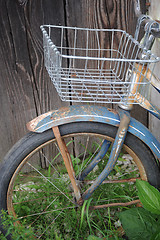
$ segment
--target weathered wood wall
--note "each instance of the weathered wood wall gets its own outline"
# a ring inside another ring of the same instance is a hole
[[[152,132],[156,137],[160,142],[160,121],[156,118],[154,116],[150,115],[149,118],[149,127]],[[151,17],[155,20],[160,20],[160,5],[158,1],[156,0],[151,0],[150,2],[149,13]],[[153,89],[152,88],[151,95],[151,99],[152,103],[156,105],[156,106],[160,108],[160,94],[156,91]],[[156,39],[154,46],[153,51],[156,55],[160,57],[160,39]],[[159,72],[160,67],[160,63],[159,62],[156,66],[155,70],[154,72],[156,76],[160,79],[160,70]]]
[[[1,24],[0,29],[0,107],[1,111],[0,116],[0,162],[13,144],[27,132],[26,123],[33,118],[49,110],[58,108],[67,104],[61,102],[44,68],[42,42],[42,35],[39,27],[43,24],[55,24],[95,28],[120,28],[126,30],[132,34],[135,29],[135,24],[136,20],[133,9],[133,0],[55,0],[5,0],[0,0],[0,20]],[[132,113],[135,117],[145,124],[147,124],[147,115],[145,111],[138,108]],[[145,6],[145,0],[141,0],[141,5]]]

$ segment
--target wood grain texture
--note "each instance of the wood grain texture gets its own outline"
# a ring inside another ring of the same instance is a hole
[[[4,1],[0,0],[0,20],[1,24],[0,31],[0,85],[0,104],[1,108],[0,121],[0,161],[15,142],[27,132],[26,123],[33,118],[40,114],[67,104],[61,102],[52,84],[44,67],[43,59],[42,36],[39,26],[43,24],[53,24],[73,26],[97,28],[120,28],[126,30],[130,33],[133,33],[135,25],[135,17],[133,11],[133,1],[131,0],[73,0],[23,0],[8,0]],[[105,45],[110,44],[108,39],[103,36],[101,40]],[[146,123],[145,114],[142,115],[141,121]],[[144,0],[140,1],[144,4]]]
[[[155,118],[154,116],[150,114],[149,119],[149,127],[152,132],[159,141],[160,141],[160,123],[159,119]],[[155,0],[151,0],[150,2],[151,4],[149,8],[149,15],[155,20],[160,20],[160,4]],[[150,99],[151,97],[151,102],[155,105],[160,108],[160,94],[153,88],[151,88],[151,94]],[[160,40],[158,39],[156,39],[156,40],[153,47],[153,53],[159,57],[160,57]],[[160,70],[159,72],[160,67],[160,63],[159,61],[156,65],[154,72],[154,73],[160,80]]]
[[[1,133],[0,138],[0,152],[1,154],[0,161],[3,157],[13,144],[27,132],[26,125],[27,122],[38,115],[52,109],[59,108],[62,104],[44,68],[42,42],[42,36],[39,26],[45,23],[59,24],[64,25],[64,9],[62,0],[56,1],[44,1],[40,0],[30,1],[23,1],[9,0],[7,1],[0,1],[0,7],[1,11],[0,18],[1,25],[0,32],[0,65],[1,69],[0,74],[0,81],[1,85],[0,92],[0,102],[1,106],[0,123],[1,121],[0,130]]]
[[[134,4],[133,0],[81,0],[83,1],[66,0],[65,8],[66,10],[66,24],[70,26],[86,27],[91,28],[99,28],[122,29],[134,36],[135,29],[137,20],[134,11]],[[134,117],[145,125],[147,126],[148,122],[148,116],[147,111],[142,108],[138,106],[135,106],[131,114]],[[105,48],[109,48],[111,44],[111,39],[102,33],[101,38],[101,45],[105,47]],[[142,11],[145,12],[145,0],[140,1]],[[83,37],[79,41],[83,42]],[[110,107],[110,105],[106,105]],[[118,45],[118,38],[117,43]]]

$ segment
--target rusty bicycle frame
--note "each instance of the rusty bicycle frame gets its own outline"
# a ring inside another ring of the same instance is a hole
[[[118,158],[120,152],[124,142],[127,132],[131,132],[146,143],[154,153],[160,160],[160,144],[147,129],[135,120],[130,117],[130,111],[133,106],[133,100],[132,96],[134,95],[134,99],[144,108],[159,119],[160,119],[160,109],[153,105],[138,92],[139,87],[138,82],[141,82],[143,80],[142,76],[135,71],[132,75],[132,78],[134,78],[134,83],[132,87],[132,94],[127,101],[126,105],[121,104],[118,109],[118,113],[110,111],[103,107],[91,106],[72,106],[68,108],[62,109],[44,114],[38,117],[27,124],[29,130],[37,132],[42,132],[50,128],[52,128],[54,135],[56,139],[62,155],[74,192],[75,197],[78,204],[82,205],[84,201],[90,197],[94,191],[98,188],[100,184],[107,182],[105,180],[114,167]],[[83,180],[105,155],[107,152],[111,144],[108,140],[105,140],[102,145],[101,149],[97,155],[76,179],[71,159],[66,145],[60,133],[59,128],[60,125],[65,123],[77,121],[97,121],[97,118],[99,122],[103,122],[110,121],[111,125],[119,126],[115,140],[113,144],[110,156],[105,168],[98,177],[86,191],[81,195],[79,186],[78,182]],[[151,20],[148,16],[143,15],[139,17],[139,25],[137,25],[137,29],[135,35],[135,39],[139,38],[137,33],[139,30],[139,26],[143,21],[147,21],[147,28],[143,44],[146,49],[151,49],[152,45],[154,41],[155,37],[159,36],[159,24],[156,22]],[[156,90],[160,93],[160,80],[153,75],[151,79],[151,83]],[[143,71],[149,79],[151,74],[150,70],[144,67]],[[138,72],[141,72],[141,64],[135,68],[138,68]],[[130,203],[125,203],[125,205],[129,205],[133,203],[137,203],[137,200]],[[108,203],[107,205],[101,207],[103,207],[108,207]],[[100,114],[100,111],[104,113]],[[99,207],[101,206],[95,206],[95,207]],[[142,135],[146,137],[140,136]]]
[[[110,156],[108,162],[105,167],[103,171],[101,173],[88,189],[84,192],[82,196],[81,197],[80,190],[76,181],[71,160],[65,143],[61,137],[58,128],[58,126],[52,127],[53,132],[57,141],[67,170],[74,190],[75,196],[79,205],[83,204],[83,201],[89,199],[92,194],[99,186],[99,185],[103,183],[106,178],[110,173],[114,167],[118,158],[120,152],[124,142],[128,129],[130,122],[130,111],[132,108],[132,98],[129,103],[128,108],[123,109],[123,106],[119,107],[118,111],[119,119],[120,117],[120,122],[119,126],[114,143],[113,144]],[[77,180],[81,181],[85,180],[84,179],[90,172],[106,154],[111,144],[112,143],[106,140],[105,140],[100,151],[97,155],[92,161],[80,175]],[[159,119],[160,119],[160,109],[159,109],[154,106],[146,99],[141,106],[143,107],[154,115]],[[155,76],[153,77],[152,78],[152,84],[156,89],[159,93],[160,91],[160,87],[158,86],[160,83],[159,78],[158,80]],[[137,94],[137,99],[141,98],[143,97]],[[137,76],[137,81],[139,80],[139,76]],[[132,201],[135,203],[138,201]],[[107,203],[106,208],[108,205]],[[136,87],[136,82],[135,85]],[[133,92],[134,94],[134,89]],[[127,203],[130,204],[132,203]]]

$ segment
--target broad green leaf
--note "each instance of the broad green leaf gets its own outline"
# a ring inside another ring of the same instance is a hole
[[[157,215],[153,214],[149,212],[145,209],[141,208],[133,208],[119,213],[119,217],[126,234],[129,239],[130,240],[144,240],[148,239],[149,240],[152,235],[157,232],[157,227],[159,227],[159,225],[157,219]]]
[[[138,180],[137,179],[136,184],[138,191],[138,195],[142,204],[143,204],[143,207],[149,211],[156,214],[160,214],[160,192],[155,188],[148,183],[148,182],[140,180]]]

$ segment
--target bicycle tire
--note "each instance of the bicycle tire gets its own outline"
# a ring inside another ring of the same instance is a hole
[[[35,190],[36,198],[41,191],[46,193],[44,202],[48,200],[51,192],[48,194],[46,189],[44,192],[44,185],[40,182],[41,180],[34,182],[30,175],[31,170],[22,170],[21,169],[26,161],[26,165],[30,167],[31,158],[34,156],[33,161],[38,160],[34,157],[37,156],[46,160],[43,155],[45,151],[48,156],[50,155],[48,148],[53,141],[55,149],[57,147],[54,141],[54,135],[51,129],[40,134],[31,132],[25,136],[17,143],[13,147],[6,156],[0,171],[0,210],[9,210],[9,213],[17,216],[19,209],[15,214],[15,209],[11,211],[12,205],[12,200],[15,195],[14,191],[22,193],[26,191],[26,196],[31,195],[33,199],[32,200],[37,199],[32,196]],[[70,150],[77,160],[82,162],[81,153],[78,153],[79,159],[75,152],[80,151],[79,149],[84,148],[83,143],[84,140],[81,140],[80,135],[84,138],[89,138],[89,142],[93,137],[93,142],[99,144],[101,138],[113,140],[114,139],[117,131],[116,127],[107,124],[88,122],[80,122],[76,123],[71,123],[59,126],[60,134],[66,139],[71,142],[71,147],[69,145]],[[124,145],[125,152],[127,151],[133,157],[133,161],[137,164],[142,179],[147,180],[158,189],[160,186],[160,172],[156,161],[150,149],[140,140],[128,132]],[[57,180],[58,185],[61,178],[55,174],[60,174],[59,169],[64,173],[61,177],[62,178],[66,177],[66,173],[61,162],[59,162],[60,155],[56,154],[56,165],[57,169],[52,171],[52,175],[45,175],[49,173],[48,166],[37,168],[36,173],[40,172],[38,177],[37,175],[33,176],[41,178],[42,172],[46,178],[42,180],[47,181],[46,185],[50,185],[49,188],[54,188],[55,190],[54,184]],[[67,187],[65,199],[68,195],[68,200],[72,202],[73,198],[70,193],[71,188],[67,178]],[[53,177],[53,186],[48,182],[49,176]],[[82,145],[78,145],[79,150],[76,150],[75,146],[79,140]],[[72,231],[71,235],[69,239],[76,239]],[[3,227],[1,222],[1,231],[5,233],[4,227]],[[66,232],[63,226],[63,228],[65,233],[61,235],[65,237]],[[79,167],[79,163],[77,161],[75,167]],[[43,169],[47,169],[45,173],[43,173]],[[22,182],[23,183],[22,190],[20,187]],[[44,207],[41,213],[42,215],[44,212]],[[20,176],[19,174],[20,169],[22,171]],[[29,185],[25,185],[27,180]],[[16,186],[13,191],[13,185]],[[65,205],[67,209],[68,211],[68,205]],[[22,181],[21,179],[21,175],[23,174]],[[87,146],[91,146],[90,142]],[[47,147],[47,151],[43,148]],[[31,186],[35,186],[32,190]],[[58,199],[60,194],[58,191]],[[7,239],[11,239],[10,235]],[[88,156],[86,152],[85,157]],[[35,187],[37,183],[38,188]],[[103,200],[107,198],[104,196]],[[31,201],[31,200],[27,200],[22,203],[27,201]],[[83,153],[83,157],[84,159],[84,151]],[[36,231],[40,231],[37,228]],[[77,239],[81,239],[78,236]],[[32,156],[33,152],[35,155]],[[77,212],[77,205],[76,207],[75,206]],[[104,192],[102,187],[102,192]],[[68,138],[73,140],[71,141]],[[41,147],[43,147],[42,151]]]

